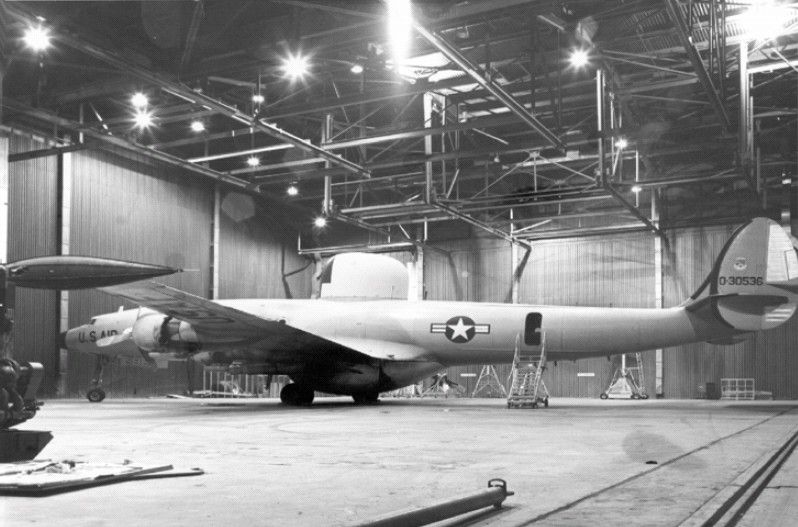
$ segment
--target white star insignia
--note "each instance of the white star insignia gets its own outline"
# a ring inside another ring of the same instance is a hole
[[[448,327],[452,329],[453,333],[450,339],[455,339],[459,336],[466,340],[468,339],[467,332],[475,327],[472,325],[467,325],[463,323],[463,319],[459,317],[457,324],[453,325],[450,324]]]

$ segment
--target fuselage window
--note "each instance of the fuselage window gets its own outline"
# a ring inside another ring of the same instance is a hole
[[[524,341],[526,345],[534,345],[536,346],[541,344],[541,337],[542,317],[542,313],[530,313],[526,316],[525,329],[525,336]]]

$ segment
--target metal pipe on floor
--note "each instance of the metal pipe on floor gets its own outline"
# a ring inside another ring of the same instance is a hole
[[[507,496],[511,496],[515,493],[507,490],[506,482],[501,479],[491,479],[488,483],[488,489],[478,493],[454,499],[446,500],[429,506],[392,513],[374,520],[360,524],[361,527],[406,527],[423,526],[484,508],[490,507],[499,508]]]

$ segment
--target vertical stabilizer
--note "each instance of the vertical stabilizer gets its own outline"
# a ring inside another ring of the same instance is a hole
[[[766,218],[755,218],[736,232],[724,247],[708,280],[710,300],[715,314],[721,321],[737,330],[754,331],[773,328],[787,321],[794,313],[798,304],[798,257],[786,232],[775,222]]]

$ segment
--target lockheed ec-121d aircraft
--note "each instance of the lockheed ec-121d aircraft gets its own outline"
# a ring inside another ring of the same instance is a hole
[[[315,390],[351,396],[359,403],[376,401],[379,393],[413,384],[451,365],[512,363],[517,345],[524,354],[539,352],[543,333],[548,360],[567,360],[640,351],[702,341],[731,345],[753,332],[775,328],[793,316],[798,298],[798,258],[787,233],[773,220],[758,217],[736,231],[724,247],[709,276],[695,294],[679,306],[666,309],[579,307],[407,300],[408,273],[401,263],[386,256],[357,253],[341,254],[332,258],[322,270],[320,298],[305,300],[242,299],[211,301],[152,281],[101,288],[143,307],[95,317],[90,324],[74,328],[63,335],[67,349],[105,355],[166,353],[181,357],[194,355],[209,362],[227,364],[243,373],[286,374],[294,381],[281,390],[282,402],[298,405],[311,404]]]

